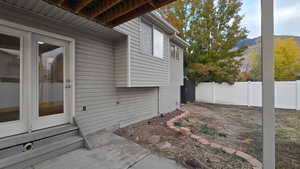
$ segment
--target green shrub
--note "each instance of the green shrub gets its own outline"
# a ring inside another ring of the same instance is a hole
[[[175,123],[174,121],[174,126],[179,127],[183,126],[182,125],[180,122],[176,121]]]
[[[213,136],[226,137],[228,136],[224,133],[220,133],[214,128],[209,127],[207,126],[209,125],[205,124],[200,128],[200,132],[201,132],[208,135]]]

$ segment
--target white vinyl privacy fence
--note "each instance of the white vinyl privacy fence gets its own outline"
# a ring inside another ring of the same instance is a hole
[[[210,83],[200,83],[196,88],[196,101],[211,103],[215,103],[233,105],[240,105],[255,106],[262,107],[262,82],[238,82],[233,85],[225,84],[227,83],[219,84],[212,82]],[[300,81],[279,81],[275,83],[275,108],[294,109],[300,110]]]

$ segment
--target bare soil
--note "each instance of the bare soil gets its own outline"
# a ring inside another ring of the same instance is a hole
[[[189,116],[180,120],[176,125],[190,128],[194,134],[199,135],[211,141],[233,148],[243,151],[253,156],[262,162],[262,116],[261,109],[257,108],[242,106],[234,106],[211,104],[201,103],[184,105],[184,108],[191,112]],[[187,137],[185,137],[171,130],[166,127],[166,121],[179,114],[179,112],[167,113],[164,117],[156,117],[118,130],[116,133],[129,139],[149,149],[154,152],[171,159],[175,160],[188,168],[193,169],[197,168],[202,169],[247,169],[253,168],[246,161],[236,156],[227,154],[220,150],[203,145]],[[295,110],[276,109],[276,169],[300,169],[300,112]],[[157,143],[149,143],[149,137],[158,135],[160,139]],[[162,145],[169,145],[165,147]]]
[[[184,106],[184,108],[191,112],[190,116],[179,121],[179,125],[190,128],[192,132],[205,138],[223,145],[243,151],[255,157],[262,162],[262,116],[261,109],[257,108],[241,106],[234,106],[200,103],[195,104],[189,104]],[[300,169],[300,113],[295,110],[276,109],[276,165],[277,169]]]
[[[157,117],[134,124],[125,128],[122,128],[116,131],[116,134],[127,138],[141,145],[155,153],[162,156],[175,160],[184,166],[189,169],[251,169],[252,167],[248,162],[234,155],[230,155],[226,153],[221,150],[209,147],[210,146],[203,145],[188,137],[186,137],[171,130],[166,126],[166,122],[173,117],[181,113],[175,111],[167,114],[162,117]],[[154,135],[156,139],[151,139]]]

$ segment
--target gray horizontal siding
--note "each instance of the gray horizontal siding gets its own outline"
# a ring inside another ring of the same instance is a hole
[[[160,113],[173,112],[176,108],[180,107],[180,90],[182,84],[183,86],[183,51],[180,47],[179,50],[179,59],[176,58],[176,56],[170,56],[169,60],[170,66],[169,65],[170,71],[169,69],[170,75],[170,84],[167,86],[163,86],[159,87],[159,109]]]
[[[163,59],[155,57],[148,53],[150,49],[143,51],[143,44],[146,42],[141,42],[141,36],[143,35],[142,26],[142,22],[140,18],[137,18],[132,20],[117,27],[116,29],[121,31],[129,35],[131,40],[130,49],[130,71],[131,87],[140,87],[163,86],[167,86],[169,83],[169,52],[168,48],[169,44],[169,38],[166,34],[164,38],[165,49],[164,54],[165,52],[165,56]]]
[[[180,49],[179,66],[178,64],[179,69],[178,67],[179,70],[178,75],[178,81],[181,86],[185,85],[184,84],[184,58],[183,49]]]
[[[179,49],[179,58],[171,56],[170,57],[170,85],[176,85],[180,86],[183,85],[183,78],[184,74],[183,67],[183,50],[177,46],[176,47],[178,51]]]
[[[17,23],[70,37],[76,40],[75,48],[76,66],[75,70],[76,82],[76,110],[75,114],[78,120],[77,121],[84,133],[92,133],[98,130],[115,125],[119,125],[123,126],[157,115],[158,109],[158,95],[157,88],[115,88],[114,57],[114,46],[113,42],[101,39],[101,35],[92,34],[84,29],[78,28],[74,28],[70,21],[66,23],[57,18],[56,22],[52,19],[48,19],[49,16],[42,16],[41,13],[44,13],[44,9],[54,11],[49,13],[59,13],[60,9],[50,6],[45,3],[40,3],[44,5],[34,4],[30,5],[39,15],[34,14],[23,9],[17,9],[4,5],[0,5],[0,18],[8,20]],[[81,111],[82,106],[87,106],[87,111]],[[131,45],[133,46],[137,43],[134,39]],[[21,3],[21,1],[16,2]]]
[[[115,86],[118,87],[128,87],[130,83],[129,80],[130,79],[129,74],[129,67],[128,62],[129,64],[128,57],[129,54],[128,49],[128,42],[127,38],[125,38],[121,40],[116,42],[113,46],[114,48],[114,56],[115,80]]]
[[[162,113],[172,112],[173,111],[180,107],[180,86],[176,85],[171,85],[167,86],[159,87],[159,112]]]
[[[152,55],[153,46],[152,39],[153,29],[152,25],[150,25],[144,22],[141,22],[141,37],[140,35],[141,41],[141,49],[143,53],[150,55]]]

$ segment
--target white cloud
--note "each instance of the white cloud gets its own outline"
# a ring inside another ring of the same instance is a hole
[[[260,0],[242,0],[243,4],[242,9],[240,13],[243,15],[244,15],[244,19],[242,21],[242,25],[246,27],[249,31],[248,37],[251,38],[255,37],[260,36],[261,32],[260,24],[261,22],[260,2]]]
[[[275,33],[275,34],[286,35],[296,35],[300,36],[300,2],[294,1],[294,3],[288,3],[288,1],[287,0],[287,4],[283,5],[281,1],[281,3],[275,3],[274,15]]]
[[[300,1],[298,0],[275,0],[274,6],[274,22],[275,34],[280,35],[295,35],[300,36]],[[250,31],[248,37],[251,38],[256,37],[261,35],[261,30],[260,32],[261,26],[261,16],[260,1],[262,0],[242,0],[243,4],[241,14],[245,15],[245,17],[243,21],[242,20],[242,25],[248,27],[246,28]]]
[[[299,13],[298,15],[300,8],[300,4],[298,5],[287,7],[282,7],[284,8],[279,7],[275,7],[274,14],[275,23],[278,24],[282,22],[288,21],[294,19],[299,19],[300,17]]]

